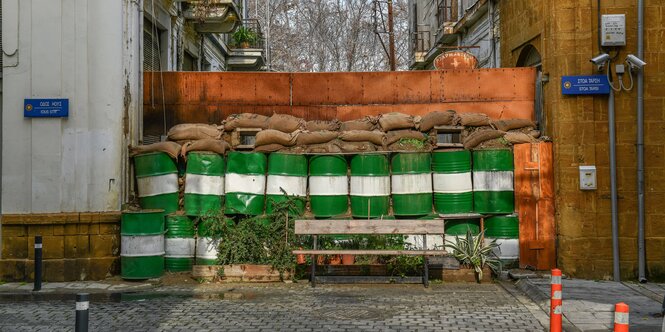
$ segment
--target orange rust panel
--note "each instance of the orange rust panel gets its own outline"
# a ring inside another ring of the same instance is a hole
[[[479,82],[479,95],[482,100],[516,100],[516,87],[515,72],[508,69],[498,69],[496,70],[488,71],[484,70],[478,72]]]
[[[535,93],[536,69],[537,68],[529,67],[527,68],[515,68],[503,69],[506,70],[511,70],[514,74],[514,87],[515,99],[520,100],[534,100]]]
[[[430,98],[431,102],[435,103],[440,102],[444,102],[443,92],[444,72],[442,69],[437,71],[430,71],[430,94],[431,92]]]
[[[362,100],[362,104],[395,104],[397,101],[397,95],[396,82],[397,76],[390,72],[369,72],[365,73],[358,73],[362,78],[363,93]]]
[[[363,92],[363,80],[362,76],[354,72],[348,73],[332,73],[328,74],[328,85],[329,97],[328,104],[337,105],[362,104]]]
[[[402,104],[423,103],[427,103],[431,102],[431,82],[430,75],[425,75],[417,71],[411,71],[409,72],[396,72],[397,103]]]
[[[445,102],[470,101],[476,101],[480,99],[480,82],[478,70],[452,70],[448,71],[445,71],[443,79],[443,97]]]
[[[325,73],[292,73],[292,105],[325,105],[329,104],[329,75]]]
[[[338,106],[293,106],[291,114],[298,117],[301,117],[308,121],[311,120],[332,120],[337,118]]]

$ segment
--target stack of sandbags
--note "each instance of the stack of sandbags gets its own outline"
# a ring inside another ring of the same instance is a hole
[[[513,144],[536,142],[541,133],[535,129],[536,125],[533,121],[526,119],[511,119],[491,120],[487,121],[484,117],[474,114],[466,119],[465,129],[462,135],[462,139],[465,149],[480,149],[497,148],[509,146]]]
[[[183,144],[180,153],[186,160],[187,153],[193,151],[205,151],[223,154],[227,151],[229,147],[227,143],[222,140],[223,126],[218,126],[206,124],[178,124],[170,129],[167,136],[170,141],[175,141]]]
[[[414,116],[397,112],[390,112],[392,113],[382,114],[378,119],[379,126],[385,133],[385,138],[384,145],[388,151],[427,151],[431,150],[431,145],[428,136],[419,131],[422,120],[421,116]]]
[[[265,129],[268,127],[268,123],[269,117],[263,115],[250,113],[243,113],[239,114],[230,114],[224,122],[224,131],[232,131],[239,128],[250,128]]]
[[[172,158],[177,160],[181,150],[181,145],[175,142],[159,142],[154,144],[146,145],[134,146],[130,147],[130,157],[153,152],[163,152],[167,154]]]

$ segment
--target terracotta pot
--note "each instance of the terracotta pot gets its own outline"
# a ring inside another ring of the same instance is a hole
[[[323,255],[318,255],[317,258],[317,265],[324,265],[325,261],[325,256]]]
[[[355,261],[355,255],[351,255],[347,254],[346,255],[342,255],[342,264],[345,265],[353,265]]]
[[[300,265],[306,264],[306,259],[304,254],[297,254],[296,256],[297,264]],[[301,250],[302,250],[302,247],[298,248]]]
[[[340,265],[342,262],[342,255],[332,255],[331,257],[330,255],[329,264],[332,265]]]
[[[240,42],[240,46],[242,49],[246,49],[250,47],[250,43],[248,42],[242,42],[241,44]]]

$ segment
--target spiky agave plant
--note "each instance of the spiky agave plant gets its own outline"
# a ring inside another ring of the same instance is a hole
[[[445,247],[450,248],[452,256],[456,258],[460,264],[468,267],[472,267],[477,274],[479,282],[483,277],[483,268],[487,266],[496,273],[500,270],[501,261],[492,249],[500,247],[494,238],[486,245],[483,240],[484,231],[475,237],[469,228],[467,231],[466,236],[462,237],[458,236],[454,242],[446,240]]]

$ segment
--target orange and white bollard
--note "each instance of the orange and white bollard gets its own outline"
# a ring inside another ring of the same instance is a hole
[[[561,270],[557,269],[553,269],[551,272],[551,298],[550,321],[550,332],[562,332],[562,274]]]
[[[614,332],[629,332],[629,306],[622,302],[615,304],[614,327]]]

